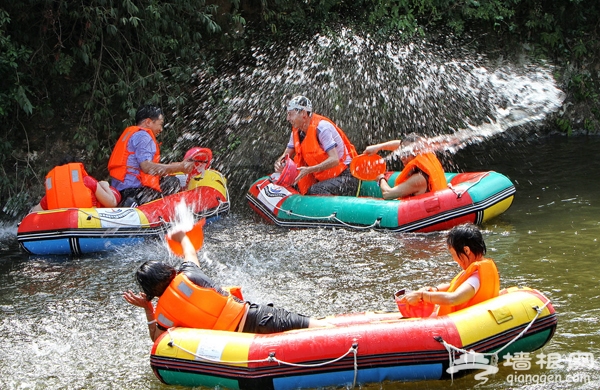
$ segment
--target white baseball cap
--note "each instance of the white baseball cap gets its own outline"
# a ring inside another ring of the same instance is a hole
[[[289,102],[287,106],[287,111],[298,110],[304,110],[308,112],[312,112],[312,105],[311,101],[307,98],[303,96],[297,96],[292,98]]]

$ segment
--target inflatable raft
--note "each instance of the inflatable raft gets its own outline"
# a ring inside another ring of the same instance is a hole
[[[285,389],[318,388],[328,386],[349,386],[387,381],[415,381],[448,379],[454,376],[477,372],[477,366],[461,364],[466,361],[489,362],[490,367],[495,367],[492,356],[502,360],[507,353],[531,352],[544,346],[553,336],[557,323],[557,316],[549,300],[536,290],[512,287],[501,292],[500,296],[446,316],[430,318],[402,318],[399,312],[372,312],[344,315],[326,318],[334,327],[303,329],[265,335],[183,328],[172,328],[157,339],[151,351],[151,366],[156,376],[163,382],[170,385],[201,386],[235,389]],[[475,352],[469,355],[470,360],[463,355],[467,350]]]
[[[299,194],[295,189],[275,184],[270,177],[264,177],[253,183],[247,194],[247,199],[251,208],[267,221],[282,226],[294,228],[305,227],[343,227],[353,229],[367,229],[388,230],[400,232],[425,232],[445,230],[457,225],[468,222],[479,224],[495,217],[506,211],[512,204],[516,190],[512,182],[501,174],[493,171],[464,173],[446,173],[448,187],[444,190],[420,195],[400,200],[383,200],[378,184],[374,181],[362,181],[358,196],[308,196]],[[400,172],[393,172],[386,175],[388,182],[393,184]]]
[[[225,177],[217,171],[209,169],[190,179],[187,190],[132,208],[125,207],[111,208],[79,208],[57,209],[30,213],[19,223],[17,237],[21,247],[30,254],[45,255],[81,254],[113,250],[119,247],[140,243],[147,238],[157,238],[167,230],[174,219],[176,206],[183,201],[192,209],[197,219],[204,218],[209,222],[216,220],[228,212],[230,207],[230,201]]]

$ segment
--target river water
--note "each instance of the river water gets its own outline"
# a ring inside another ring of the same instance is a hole
[[[531,355],[531,369],[519,372],[501,365],[499,372],[480,388],[500,389],[509,388],[566,388],[589,389],[600,387],[600,374],[597,369],[600,347],[599,305],[598,295],[600,217],[599,138],[578,137],[570,139],[563,137],[516,139],[501,135],[481,143],[462,149],[447,162],[460,171],[495,170],[508,176],[518,189],[513,205],[507,212],[483,226],[489,255],[498,263],[503,287],[518,285],[539,289],[551,299],[559,315],[558,328],[553,338],[541,351],[561,355],[562,368],[549,370],[536,365],[535,353]],[[28,256],[18,252],[15,223],[0,228],[0,351],[0,389],[167,389],[154,376],[149,365],[150,342],[142,310],[129,305],[121,298],[121,291],[136,287],[133,276],[137,266],[146,259],[172,259],[163,242],[152,242],[110,253],[75,258]],[[271,302],[291,310],[318,316],[375,309],[394,310],[392,292],[401,287],[413,288],[450,279],[458,271],[444,246],[444,234],[398,234],[336,230],[288,230],[268,225],[255,218],[247,205],[241,202],[233,205],[231,215],[205,228],[205,245],[200,252],[205,271],[221,284],[242,284],[247,299],[259,302]],[[450,387],[450,380],[414,383],[386,383],[362,386],[366,389],[438,389]],[[470,375],[454,380],[452,388],[464,390],[480,383]],[[576,355],[592,357],[592,363],[575,359]],[[548,381],[553,374],[553,383],[539,384],[535,382]]]
[[[448,171],[496,170],[512,179],[518,192],[510,210],[483,226],[489,255],[497,261],[503,287],[516,285],[537,288],[551,299],[560,317],[557,332],[542,352],[559,355],[562,368],[540,368],[533,353],[529,370],[517,372],[505,366],[481,388],[599,388],[600,384],[598,369],[600,334],[597,285],[600,226],[599,138],[536,138],[531,127],[560,108],[565,95],[555,86],[550,65],[506,66],[466,52],[398,42],[380,45],[367,38],[344,30],[333,39],[321,36],[276,56],[257,48],[250,66],[237,67],[230,77],[198,73],[198,99],[179,115],[187,121],[182,139],[218,150],[214,166],[228,176],[233,200],[231,215],[206,227],[201,257],[206,273],[223,285],[241,284],[245,298],[316,316],[370,310],[397,310],[391,294],[401,287],[412,289],[448,280],[459,271],[444,245],[444,233],[406,234],[336,230],[288,230],[267,225],[255,216],[243,200],[249,184],[266,173],[283,149],[290,133],[281,107],[284,95],[310,92],[317,111],[329,115],[343,127],[358,147],[395,138],[412,130],[437,138],[451,135],[461,142],[441,159]],[[143,311],[124,302],[122,291],[137,288],[133,276],[138,265],[148,259],[164,259],[175,263],[163,242],[155,241],[113,252],[76,258],[28,256],[18,250],[15,221],[0,227],[0,389],[168,389],[155,378],[149,366],[150,341]],[[366,389],[440,389],[450,387],[450,380],[424,383],[386,383],[362,386]],[[480,383],[471,375],[453,381],[453,389],[469,389]],[[186,150],[182,141],[175,150]],[[580,359],[587,356],[594,364]]]

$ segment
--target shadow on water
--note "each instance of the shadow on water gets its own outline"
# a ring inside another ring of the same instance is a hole
[[[551,79],[551,67],[492,65],[483,58],[455,45],[444,49],[426,43],[403,45],[393,40],[383,45],[344,29],[336,37],[316,36],[313,41],[288,48],[254,49],[250,61],[231,76],[216,78],[198,71],[198,88],[220,94],[219,105],[198,91],[197,101],[180,114],[189,121],[191,142],[205,144],[221,154],[217,167],[231,177],[231,189],[235,199],[230,216],[205,228],[205,242],[199,256],[206,274],[223,285],[242,285],[246,299],[275,305],[315,316],[369,310],[396,310],[391,294],[400,287],[413,288],[449,280],[458,270],[445,248],[444,232],[425,234],[395,234],[370,231],[358,232],[334,229],[287,230],[259,222],[242,199],[251,181],[268,172],[275,157],[282,152],[290,130],[282,118],[283,95],[300,92],[309,94],[320,111],[338,121],[354,138],[358,148],[395,137],[413,129],[433,137],[451,134],[461,137],[462,145],[444,156],[444,165],[451,171],[495,170],[508,176],[517,188],[516,200],[507,212],[483,226],[489,255],[498,262],[503,287],[518,285],[537,288],[553,300],[559,314],[559,326],[555,337],[542,351],[559,353],[563,358],[562,368],[552,371],[533,365],[527,374],[537,375],[537,381],[519,382],[512,369],[504,366],[482,389],[522,388],[535,389],[598,388],[600,376],[595,368],[571,364],[568,355],[580,351],[600,355],[597,294],[599,218],[598,139],[536,138],[529,125],[536,124],[559,107],[562,96]],[[74,389],[78,388],[167,389],[154,376],[149,366],[150,343],[143,311],[126,303],[120,295],[126,289],[138,290],[133,276],[140,263],[151,258],[177,263],[160,240],[106,254],[58,258],[28,257],[17,250],[14,225],[0,228],[0,350],[0,388]],[[366,386],[362,389],[440,389],[449,387],[450,381],[434,381],[426,383],[385,383]],[[471,376],[454,380],[453,388],[468,389],[480,384]],[[561,381],[539,384],[550,373],[561,375]],[[577,381],[573,373],[587,374],[592,383]],[[203,126],[223,131],[202,132]],[[234,139],[238,149],[227,149]],[[469,116],[469,106],[478,112]]]

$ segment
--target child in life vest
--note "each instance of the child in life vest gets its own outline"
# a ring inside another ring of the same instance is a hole
[[[448,251],[463,270],[449,283],[444,283],[437,286],[427,286],[403,296],[400,301],[409,305],[434,304],[438,306],[435,312],[439,315],[444,315],[476,304],[495,297],[499,295],[499,276],[497,268],[493,260],[485,258],[486,246],[479,228],[469,223],[453,227],[448,234],[447,239]]]
[[[121,196],[119,192],[106,181],[99,181],[87,174],[82,162],[79,160],[70,156],[65,156],[61,162],[48,173],[45,180],[45,194],[37,205],[32,208],[30,212],[61,208],[115,207],[121,201]]]
[[[375,154],[381,150],[391,151],[399,154],[404,167],[402,171],[391,186],[387,183],[386,175],[382,174],[378,176],[376,180],[380,187],[383,199],[396,199],[419,195],[429,192],[433,192],[445,189],[447,186],[444,170],[437,156],[430,150],[431,146],[427,144],[427,140],[415,133],[410,133],[402,140],[397,140],[389,141],[366,147],[363,153],[369,155]]]

